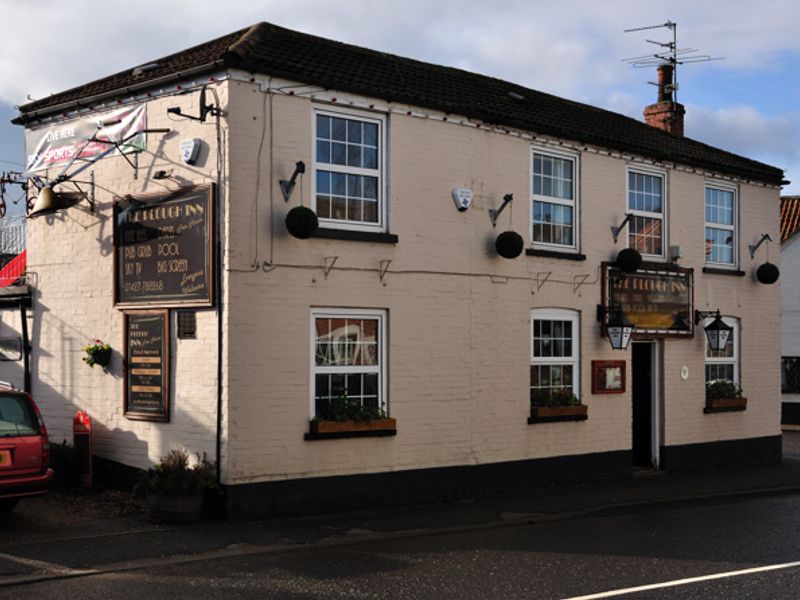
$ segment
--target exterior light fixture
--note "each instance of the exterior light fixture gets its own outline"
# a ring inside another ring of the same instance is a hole
[[[722,318],[719,309],[715,311],[695,311],[695,323],[699,323],[702,319],[714,316],[714,320],[704,328],[709,346],[712,350],[721,351],[726,348],[730,335],[733,328],[725,323]]]
[[[621,307],[617,307],[610,312],[610,316],[606,328],[610,344],[614,350],[626,350],[628,346],[631,336],[636,327],[628,320]]]

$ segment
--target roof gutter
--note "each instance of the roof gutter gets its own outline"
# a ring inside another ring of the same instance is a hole
[[[214,70],[225,66],[226,61],[222,59],[188,69],[179,71],[157,78],[152,79],[136,84],[87,97],[58,104],[37,110],[25,111],[24,106],[20,107],[21,114],[12,120],[12,124],[23,125],[29,123],[39,118],[50,114],[72,109],[85,108],[90,108],[92,104],[118,96],[132,93],[164,83],[176,81],[200,73]]]

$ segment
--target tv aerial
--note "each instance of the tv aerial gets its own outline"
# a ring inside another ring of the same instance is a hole
[[[645,39],[649,43],[662,49],[656,53],[622,59],[635,68],[659,67],[663,65],[671,65],[673,73],[672,81],[667,84],[667,90],[672,96],[672,100],[677,102],[677,92],[678,88],[677,77],[677,65],[720,60],[725,60],[721,57],[713,57],[707,54],[699,54],[697,49],[689,47],[678,47],[677,36],[677,23],[669,20],[662,24],[625,29],[623,33],[629,33],[648,30],[667,28],[672,32],[672,40],[667,42]],[[660,85],[655,82],[647,82],[653,85]]]

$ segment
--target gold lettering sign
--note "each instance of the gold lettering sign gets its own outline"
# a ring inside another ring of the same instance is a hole
[[[627,318],[636,328],[636,333],[652,335],[693,336],[693,273],[691,269],[649,270],[640,270],[632,274],[624,273],[610,265],[605,265],[604,274],[604,287],[606,291],[603,304],[608,309],[621,308]]]

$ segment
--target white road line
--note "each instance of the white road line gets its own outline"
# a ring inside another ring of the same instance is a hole
[[[679,586],[713,580],[740,576],[800,567],[800,561],[765,566],[695,577],[639,586],[568,598],[564,600],[593,600],[618,596],[640,592]]]
[[[71,573],[78,570],[63,566],[58,564],[15,556],[13,555],[0,553],[0,558],[9,561],[50,573]]]

